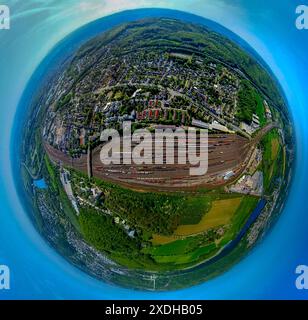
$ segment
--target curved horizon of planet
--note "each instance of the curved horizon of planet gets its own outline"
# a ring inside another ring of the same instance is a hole
[[[45,58],[43,63],[37,69],[29,83],[28,90],[25,90],[24,96],[21,101],[19,109],[23,105],[23,101],[28,95],[32,95],[31,91],[32,91],[31,85],[32,80],[36,78],[37,80],[42,76],[44,77],[46,65],[47,61],[55,65],[59,63],[59,60],[65,59],[66,55],[63,56],[63,52],[60,50],[61,46],[65,47],[64,44],[66,41],[70,42],[69,39],[73,39],[72,44],[71,42],[70,50],[65,53],[69,56],[74,50],[71,48],[78,47],[82,42],[84,43],[87,38],[91,38],[96,34],[102,31],[96,26],[96,30],[91,30],[91,28],[95,29],[94,25],[100,22],[96,21],[78,30],[69,36],[65,39],[52,50],[52,53]],[[262,211],[266,203],[263,198],[258,204],[256,209],[251,213],[250,217],[238,235],[238,237],[230,243],[230,246],[235,247],[237,243],[239,243],[241,239],[254,221],[258,218],[258,216]],[[145,10],[141,10],[137,12],[137,17],[131,16],[127,13],[124,13],[124,17],[127,18],[129,17],[133,21],[140,17],[140,16],[144,17],[143,14],[149,12],[148,15],[152,17],[154,14],[160,15],[162,11],[158,10],[149,11]],[[172,18],[174,14],[177,18],[183,15],[189,20],[192,15],[187,15],[184,13],[175,12],[167,10]],[[35,186],[45,188],[45,183],[35,182]],[[205,19],[196,16],[196,20],[203,20]],[[224,250],[220,253],[222,254],[227,248],[231,249],[227,245]],[[110,22],[110,17],[107,17],[107,23]],[[74,41],[77,39],[73,36],[79,37],[79,41]],[[99,20],[103,23],[104,18]],[[15,121],[16,125],[20,121]],[[16,135],[16,133],[19,130],[14,130]],[[122,17],[120,13],[121,18],[118,19],[123,19],[123,15]],[[217,29],[221,29],[220,25]],[[201,264],[198,268],[202,268]],[[40,182],[45,181],[43,180],[39,180]],[[116,25],[118,23],[112,22]],[[128,284],[121,284],[127,286],[127,285]],[[139,283],[136,287],[140,286]],[[93,36],[89,36],[90,33]],[[24,104],[27,104],[26,100]],[[24,108],[22,112],[25,112]],[[20,116],[19,120],[22,120]],[[21,192],[20,188],[18,192]],[[16,144],[14,147],[17,148]],[[87,32],[85,31],[89,28]],[[117,14],[114,16],[117,17]],[[14,163],[17,165],[17,162]],[[75,35],[80,34],[77,36]],[[30,212],[29,210],[26,211]],[[236,38],[236,36],[233,37]],[[80,44],[78,45],[76,43]],[[192,21],[195,22],[197,21]],[[22,123],[21,126],[22,128]]]

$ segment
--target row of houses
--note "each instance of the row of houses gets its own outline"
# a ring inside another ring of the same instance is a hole
[[[151,109],[147,109],[140,112],[137,112],[136,118],[140,121],[145,120],[158,121],[161,117],[165,120],[172,118],[173,122],[174,121],[180,120],[183,125],[188,118],[189,120],[189,117],[186,111],[182,111],[177,109],[169,108],[159,109],[161,108],[153,108]]]

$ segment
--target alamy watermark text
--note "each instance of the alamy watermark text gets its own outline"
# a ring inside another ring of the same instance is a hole
[[[189,170],[190,175],[194,176],[198,176],[206,174],[208,169],[208,130],[202,130],[198,131],[194,128],[188,128],[188,131],[178,127],[174,130],[170,128],[164,129],[155,129],[154,134],[148,129],[138,129],[132,135],[131,122],[123,122],[123,139],[117,130],[113,129],[105,129],[101,134],[100,140],[105,143],[100,152],[100,160],[105,165],[115,164],[120,165],[130,165],[133,163],[137,165],[148,165],[155,164],[159,165],[166,164],[171,165],[176,163],[184,165],[188,163],[191,166]]]
[[[0,265],[0,290],[9,290],[10,288],[10,270],[8,266],[4,265]]]
[[[8,6],[4,5],[0,5],[0,30],[9,30],[10,28],[10,10]]]

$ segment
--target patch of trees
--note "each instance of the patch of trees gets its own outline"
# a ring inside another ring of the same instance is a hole
[[[247,80],[243,80],[241,83],[241,88],[238,94],[238,105],[237,116],[238,120],[243,121],[249,124],[251,123],[253,114],[256,112],[258,102],[256,98],[256,92],[255,90]]]
[[[124,229],[118,226],[113,222],[113,218],[105,215],[91,208],[87,208],[85,209],[81,209],[79,220],[81,231],[86,241],[88,242],[100,251],[104,251],[111,252],[115,251],[124,253],[128,251],[130,252],[135,250],[139,250],[137,242],[134,238],[130,238],[127,234]]]

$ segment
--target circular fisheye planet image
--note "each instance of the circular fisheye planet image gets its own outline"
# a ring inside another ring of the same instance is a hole
[[[23,120],[19,164],[24,204],[38,231],[56,251],[77,267],[98,279],[125,287],[146,290],[175,290],[202,283],[228,270],[242,259],[266,233],[280,214],[290,186],[294,148],[292,126],[285,100],[276,79],[257,54],[205,25],[172,17],[149,17],[128,22],[119,23],[88,38],[55,64],[45,66],[46,72],[40,81],[32,85],[35,89]],[[191,159],[201,161],[202,156],[207,156],[207,168],[200,174],[191,174],[191,168],[198,166]],[[194,138],[189,133],[194,133],[197,146],[194,154],[188,143]],[[159,141],[145,138],[161,132]],[[201,145],[201,137],[206,137],[207,145]],[[173,154],[168,148],[169,143],[174,144]],[[132,155],[138,156],[139,161],[134,161]],[[114,161],[103,161],[112,156]],[[104,131],[108,139],[102,138]]]

